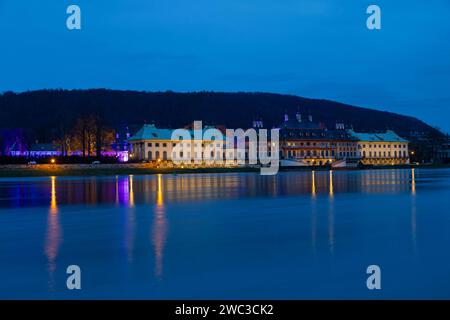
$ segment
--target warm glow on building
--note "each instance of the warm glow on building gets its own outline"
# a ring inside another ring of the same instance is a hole
[[[361,163],[368,165],[392,165],[409,164],[409,158],[408,141],[402,138],[392,131],[389,130],[383,133],[359,133],[352,131],[351,132],[354,136],[358,138],[358,150],[361,157]]]

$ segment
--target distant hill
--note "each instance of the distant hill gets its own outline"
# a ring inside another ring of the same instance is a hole
[[[436,132],[433,128],[416,118],[392,113],[357,107],[327,100],[308,99],[296,96],[264,93],[243,93],[197,92],[191,93],[123,91],[100,89],[91,90],[43,90],[18,93],[7,92],[0,95],[0,128],[24,128],[32,132],[33,138],[48,141],[57,138],[60,133],[71,129],[77,118],[93,114],[99,116],[107,126],[114,128],[130,127],[135,128],[145,123],[153,122],[160,126],[182,127],[194,120],[202,120],[206,124],[220,124],[232,128],[250,128],[254,117],[261,117],[266,127],[275,126],[282,122],[285,111],[292,117],[299,109],[304,114],[311,114],[315,121],[324,122],[328,128],[333,128],[337,119],[353,126],[356,131],[374,131],[391,129],[403,136],[408,137],[411,131]]]

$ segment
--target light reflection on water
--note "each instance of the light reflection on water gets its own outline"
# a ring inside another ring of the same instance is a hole
[[[163,274],[163,253],[164,245],[167,229],[167,222],[165,216],[164,204],[163,185],[162,181],[163,179],[161,174],[157,174],[157,179],[158,186],[157,193],[157,202],[156,204],[154,218],[152,234],[152,239],[155,250],[155,259],[156,263],[155,272],[155,276],[159,279],[161,279]]]
[[[275,176],[262,177],[256,174],[219,174],[165,175],[162,179],[166,187],[165,196],[167,202],[206,201],[225,199],[237,199],[243,197],[271,197],[308,194],[315,195],[327,193],[331,196],[335,193],[359,192],[368,193],[402,192],[410,190],[415,194],[414,168],[410,170],[379,170],[367,171],[361,174],[353,172],[321,172],[281,173]],[[156,176],[117,176],[115,177],[90,177],[82,179],[58,177],[53,180],[49,178],[8,180],[0,178],[0,207],[15,207],[45,205],[51,196],[51,183],[57,181],[58,205],[74,205],[78,204],[91,205],[113,203],[132,207],[136,204],[157,202],[157,191],[160,186]]]
[[[250,256],[264,249],[264,244],[270,237],[288,247],[299,246],[304,250],[303,217],[309,217],[310,223],[309,243],[311,255],[287,250],[279,252],[270,246],[268,251],[281,261],[271,271],[268,266],[261,269],[261,276],[269,275],[294,266],[301,261],[321,261],[319,268],[331,268],[329,259],[342,259],[352,255],[351,249],[365,252],[369,247],[386,260],[395,252],[384,255],[376,249],[376,241],[358,233],[358,228],[368,230],[366,223],[380,224],[390,229],[389,217],[381,218],[369,216],[359,222],[362,210],[377,215],[392,214],[392,222],[400,225],[405,207],[409,209],[409,238],[412,253],[407,257],[417,259],[418,244],[418,215],[422,214],[417,199],[422,191],[433,197],[433,190],[449,190],[450,170],[411,170],[333,171],[292,172],[271,176],[261,176],[257,174],[215,174],[91,177],[56,177],[32,179],[0,179],[0,232],[8,229],[8,223],[17,228],[20,223],[30,224],[22,227],[30,232],[30,238],[39,237],[40,213],[47,207],[45,239],[43,248],[48,272],[46,285],[39,285],[42,276],[36,271],[33,279],[36,283],[35,295],[45,297],[45,292],[64,296],[64,269],[72,259],[70,253],[95,270],[105,263],[114,263],[116,277],[124,276],[120,266],[120,253],[116,253],[115,238],[122,239],[127,263],[132,273],[150,280],[140,283],[134,276],[131,283],[98,283],[98,288],[86,293],[88,297],[105,297],[104,288],[112,290],[106,297],[123,298],[129,294],[133,297],[197,297],[210,298],[208,291],[225,298],[227,292],[238,293],[247,298],[267,297],[284,298],[304,296],[293,294],[288,282],[281,273],[279,281],[267,286],[268,294],[254,296],[248,294],[261,286],[250,281],[243,288],[226,286],[233,284],[232,272],[218,271],[225,263],[236,273],[239,269],[258,272],[260,265],[251,261],[242,262],[232,259],[243,258],[230,245],[243,240],[242,245]],[[29,244],[27,233],[19,235],[5,232],[1,239],[3,243],[2,248],[10,263],[0,266],[14,269],[15,264],[28,263],[30,268],[40,269],[40,257],[18,254],[13,241],[20,237],[19,245],[35,247],[37,243]],[[203,273],[224,277],[222,285],[192,287],[193,275],[204,277]],[[377,201],[389,201],[388,212],[373,211],[373,207],[381,204]],[[385,231],[391,236],[398,237],[402,242],[406,229]],[[231,259],[225,261],[219,253],[210,251],[212,242]],[[317,293],[317,297],[340,297],[331,287],[329,292]],[[11,282],[7,288],[20,297],[23,292]],[[123,213],[122,232],[114,231]],[[349,291],[350,297],[360,297],[361,292],[355,289]],[[142,229],[149,226],[150,237],[146,239]],[[188,261],[182,250],[186,250],[195,261]],[[149,286],[159,288],[159,294],[149,292]],[[95,248],[99,253],[98,257],[90,256]],[[153,258],[147,256],[149,248],[153,253]],[[381,237],[378,228],[373,236]],[[119,286],[126,291],[113,291]],[[283,242],[283,237],[290,237],[287,243]],[[441,217],[444,226],[449,221]],[[298,233],[290,229],[298,226]],[[183,271],[192,275],[184,277]],[[371,241],[360,244],[356,241]],[[204,256],[195,256],[202,251]],[[153,265],[148,270],[148,261]],[[398,200],[391,200],[397,194]],[[325,249],[322,242],[326,239]],[[309,198],[309,204],[303,200]]]
[[[55,261],[58,254],[58,250],[60,245],[61,239],[61,227],[59,222],[56,191],[56,177],[51,176],[51,198],[49,211],[48,216],[48,225],[46,234],[45,249],[45,253],[47,257],[48,261],[49,281],[49,289],[53,292],[55,285],[54,273],[56,269]]]

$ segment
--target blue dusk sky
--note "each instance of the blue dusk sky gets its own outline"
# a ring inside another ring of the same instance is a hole
[[[415,116],[446,131],[450,132],[450,1],[446,0],[370,0],[78,0],[0,0],[0,91],[22,91],[47,88],[102,88],[156,91],[196,91],[203,90],[226,91],[260,91],[294,94],[306,97],[327,99]],[[82,14],[82,31],[69,31],[66,27],[66,8],[71,4],[80,5]],[[371,31],[366,28],[366,8],[371,4],[380,5],[382,12],[382,30]]]

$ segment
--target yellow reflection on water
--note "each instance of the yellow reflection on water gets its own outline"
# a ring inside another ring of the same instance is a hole
[[[316,195],[316,191],[315,176],[315,172],[313,169],[312,174],[312,196],[315,197]]]
[[[47,258],[49,277],[49,288],[52,292],[55,288],[55,282],[54,275],[56,268],[56,260],[58,253],[59,248],[61,241],[61,227],[59,222],[57,201],[56,186],[56,177],[52,176],[51,179],[50,204],[48,217],[47,222],[47,227],[45,244],[44,248],[45,254]]]
[[[415,177],[415,170],[413,167],[411,170],[411,191],[414,196],[416,194]]]
[[[155,277],[160,280],[163,274],[163,253],[167,230],[167,221],[165,216],[164,197],[162,175],[158,173],[157,178],[157,191],[156,204],[154,212],[154,218],[152,234],[152,239],[154,248],[155,256]]]
[[[315,255],[316,251],[317,233],[317,218],[316,197],[316,192],[315,175],[315,171],[312,171],[312,184],[311,191],[312,195],[311,202],[312,200],[311,207],[311,232],[312,250]]]
[[[329,175],[329,193],[330,197],[333,197],[334,193],[333,184],[333,172],[334,171],[330,170]]]
[[[50,211],[52,214],[56,214],[58,210],[57,206],[56,193],[56,178],[57,177],[53,176],[51,178],[51,198]]]
[[[128,187],[129,195],[129,205],[130,207],[134,207],[135,203],[134,199],[133,182],[133,175],[129,175]]]
[[[157,176],[157,206],[163,206],[164,202],[163,196],[162,183],[162,176],[163,175],[159,174]]]

